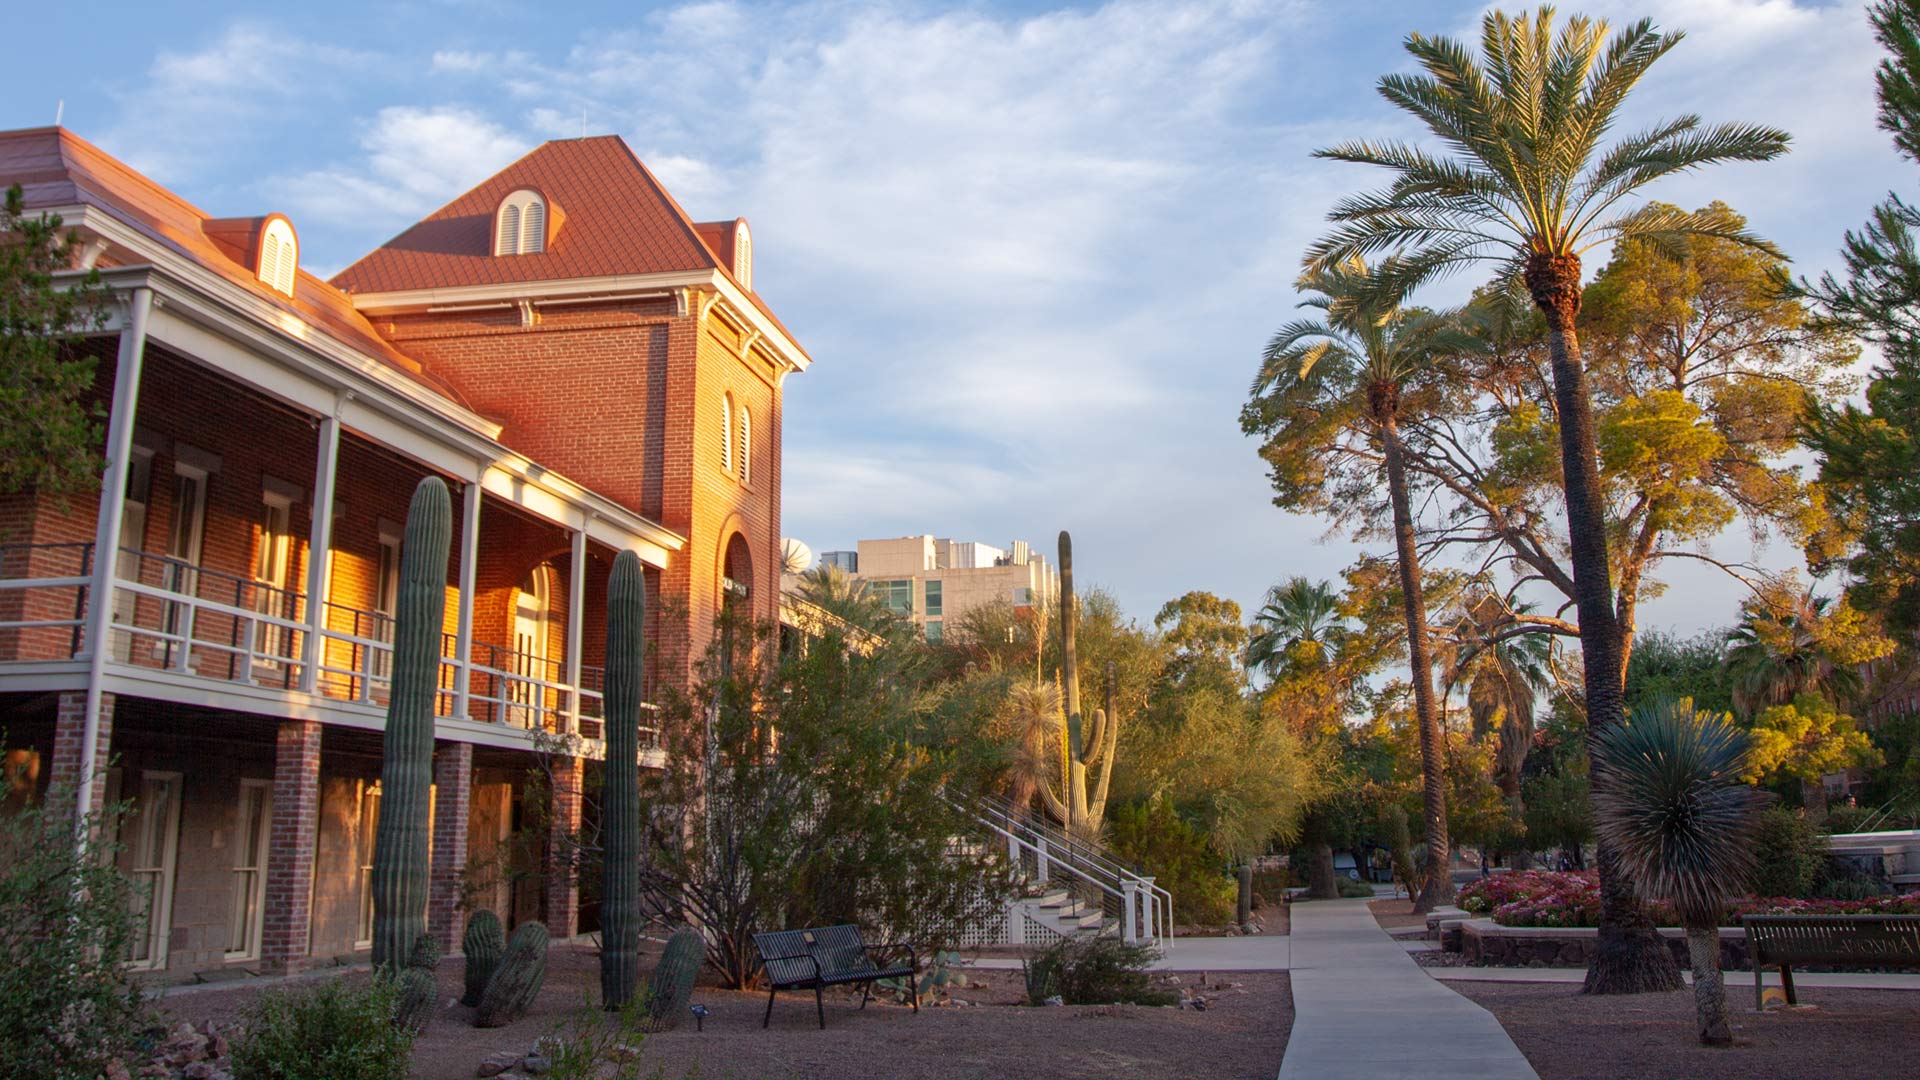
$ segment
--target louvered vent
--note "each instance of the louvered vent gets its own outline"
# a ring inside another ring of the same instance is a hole
[[[544,205],[536,199],[526,206],[522,221],[520,251],[523,254],[541,252],[544,248],[546,219]]]
[[[508,202],[499,209],[495,255],[508,255],[518,253],[520,207]]]
[[[742,483],[751,483],[751,454],[752,450],[751,433],[751,420],[748,408],[742,404],[739,410],[739,426],[737,472]]]
[[[549,208],[540,194],[527,188],[510,193],[502,202],[497,212],[494,251],[497,256],[538,253],[545,249],[549,220]]]
[[[275,217],[269,220],[262,231],[260,246],[259,280],[290,298],[293,294],[298,262],[298,245],[291,226],[284,218]]]
[[[721,442],[720,451],[723,471],[731,472],[733,468],[733,431],[732,426],[733,400],[730,394],[723,394],[721,405],[722,421],[720,434]]]

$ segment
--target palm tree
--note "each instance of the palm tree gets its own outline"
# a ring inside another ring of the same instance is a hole
[[[1553,10],[1544,6],[1531,19],[1492,12],[1483,19],[1479,56],[1458,40],[1411,35],[1405,46],[1425,73],[1386,75],[1377,84],[1382,97],[1422,121],[1447,147],[1444,155],[1402,142],[1351,142],[1317,152],[1321,157],[1383,167],[1395,174],[1389,187],[1344,199],[1330,214],[1339,227],[1309,250],[1312,265],[1329,266],[1358,255],[1392,253],[1397,257],[1376,284],[1388,297],[1401,298],[1425,282],[1472,263],[1491,262],[1503,287],[1523,287],[1547,321],[1589,725],[1600,731],[1622,719],[1626,639],[1616,615],[1591,400],[1575,325],[1582,297],[1582,256],[1599,245],[1637,239],[1663,245],[1691,236],[1721,237],[1780,254],[1725,214],[1664,207],[1624,207],[1655,180],[1720,162],[1768,160],[1785,152],[1790,137],[1774,128],[1737,124],[1709,126],[1687,114],[1602,146],[1633,86],[1682,39],[1641,20],[1608,39],[1608,24],[1576,16],[1555,32]],[[1598,855],[1603,889],[1600,940],[1586,983],[1587,993],[1677,989],[1678,977],[1668,953],[1602,844]],[[1593,769],[1596,788],[1606,783],[1603,770]]]
[[[1727,667],[1732,683],[1734,710],[1749,718],[1767,707],[1791,703],[1798,695],[1812,691],[1839,708],[1859,694],[1865,685],[1855,666],[1836,659],[1821,628],[1832,607],[1831,598],[1813,596],[1810,591],[1793,596],[1789,606],[1783,611],[1757,597],[1744,604],[1741,622],[1728,633]]]
[[[1313,582],[1297,575],[1269,588],[1261,607],[1252,618],[1253,629],[1246,651],[1246,667],[1272,680],[1304,658],[1322,666],[1328,662],[1346,630],[1338,610],[1338,598],[1328,581]]]
[[[823,563],[799,575],[796,590],[801,597],[850,625],[865,630],[878,630],[892,618],[884,605],[870,590],[866,582],[854,579],[838,566]]]
[[[1415,902],[1415,911],[1427,911],[1452,899],[1445,797],[1444,740],[1434,699],[1428,629],[1401,427],[1402,419],[1418,409],[1421,393],[1434,383],[1440,359],[1461,346],[1450,320],[1432,313],[1371,305],[1365,301],[1377,273],[1357,256],[1304,274],[1296,286],[1308,297],[1299,306],[1325,311],[1324,319],[1300,319],[1283,326],[1270,342],[1251,394],[1308,403],[1324,417],[1338,417],[1365,430],[1382,449],[1391,506],[1423,769],[1428,879]]]
[[[1520,812],[1521,784],[1525,763],[1532,746],[1538,696],[1552,687],[1549,638],[1540,634],[1500,635],[1506,609],[1498,596],[1484,592],[1466,606],[1441,652],[1447,692],[1463,682],[1467,685],[1467,707],[1477,737],[1491,733],[1498,738],[1494,777],[1504,797]]]
[[[1022,812],[1029,810],[1035,794],[1050,793],[1049,786],[1060,770],[1059,736],[1065,724],[1060,690],[1052,682],[1017,682],[1010,688],[1006,711],[1010,760],[1011,802]]]
[[[1739,781],[1750,752],[1750,737],[1724,714],[1694,712],[1691,700],[1668,698],[1638,706],[1626,722],[1593,734],[1595,762],[1605,761],[1612,782],[1593,797],[1596,830],[1605,838],[1644,899],[1670,901],[1686,928],[1701,1041],[1712,1046],[1731,1043],[1721,970],[1718,928],[1725,900],[1746,886],[1753,870],[1753,836],[1764,795]]]

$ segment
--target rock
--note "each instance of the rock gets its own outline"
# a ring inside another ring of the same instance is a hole
[[[1064,1001],[1061,995],[1056,994],[1045,999],[1043,1003],[1046,1006],[1064,1006]]]
[[[184,1080],[223,1080],[228,1075],[225,1070],[221,1069],[207,1061],[200,1061],[188,1064],[181,1074]]]
[[[1196,995],[1191,1002],[1192,1008],[1196,1011],[1206,1011],[1210,1005],[1209,1001],[1206,997]]]
[[[116,1059],[108,1063],[103,1072],[103,1080],[132,1080],[132,1074],[124,1063]]]
[[[539,1075],[550,1071],[552,1067],[552,1060],[548,1057],[536,1054],[527,1056],[520,1064],[520,1068],[527,1073],[533,1075]]]
[[[476,1077],[485,1078],[497,1076],[520,1063],[523,1055],[511,1052],[502,1052],[490,1055],[482,1061],[476,1070]]]

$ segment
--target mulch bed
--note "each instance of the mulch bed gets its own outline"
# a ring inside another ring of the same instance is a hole
[[[1388,932],[1416,927],[1424,929],[1427,925],[1426,914],[1412,912],[1413,901],[1409,899],[1379,899],[1368,902],[1369,909],[1378,924]]]
[[[766,994],[720,990],[704,983],[693,999],[712,1010],[699,1033],[690,1027],[647,1037],[642,1050],[643,1072],[670,1078],[889,1078],[914,1075],[989,1076],[997,1080],[1020,1080],[1196,1076],[1269,1078],[1277,1072],[1292,1023],[1290,988],[1285,973],[1233,973],[1197,987],[1198,974],[1156,976],[1162,985],[1200,994],[1208,1001],[1206,1010],[1128,1006],[1027,1007],[1019,972],[970,971],[970,985],[951,995],[970,1004],[924,1005],[920,1014],[878,997],[861,1012],[857,990],[828,993],[826,1031],[818,1030],[811,994],[782,995],[769,1030],[760,1029]],[[598,997],[598,958],[588,945],[555,946],[544,988],[530,1015],[503,1029],[476,1029],[469,1024],[471,1010],[457,1005],[440,1009],[415,1047],[414,1074],[427,1080],[466,1080],[489,1054],[526,1050],[570,1011]],[[251,1003],[259,988],[242,986],[177,995],[164,1002],[172,1019],[233,1021]],[[443,1001],[461,993],[461,963],[452,959],[438,970]]]
[[[1822,1080],[1878,1080],[1907,1073],[1912,1048],[1920,1044],[1920,992],[1802,988],[1800,1008],[1758,1013],[1751,1009],[1751,984],[1737,979],[1727,987],[1736,1046],[1712,1049],[1698,1045],[1691,992],[1595,997],[1580,994],[1578,985],[1453,982],[1448,986],[1493,1012],[1544,1080],[1751,1080],[1762,1077],[1818,1077]]]

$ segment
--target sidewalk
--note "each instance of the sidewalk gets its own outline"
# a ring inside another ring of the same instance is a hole
[[[1281,1080],[1449,1080],[1538,1080],[1538,1076],[1491,1013],[1425,975],[1401,945],[1379,928],[1364,900],[1302,902],[1291,907],[1291,980],[1295,1019],[1279,1075]]]

